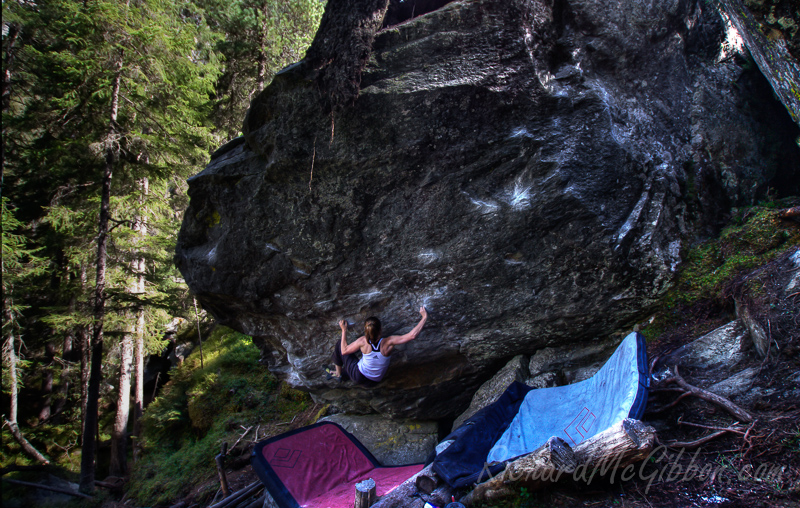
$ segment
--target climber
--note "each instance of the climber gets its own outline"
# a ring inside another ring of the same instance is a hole
[[[377,317],[370,317],[365,322],[365,334],[348,345],[346,337],[349,323],[345,320],[338,321],[342,332],[341,340],[336,342],[332,358],[336,371],[328,371],[328,379],[337,378],[341,380],[349,378],[357,384],[365,386],[373,386],[382,379],[389,365],[391,354],[395,346],[414,340],[419,334],[427,319],[427,312],[424,306],[419,310],[422,317],[418,324],[409,332],[403,335],[393,335],[381,339],[381,324]],[[355,352],[361,350],[362,356],[360,360],[356,359]]]

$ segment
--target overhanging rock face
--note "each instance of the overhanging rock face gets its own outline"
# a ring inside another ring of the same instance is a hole
[[[796,128],[761,76],[731,49],[718,14],[701,1],[627,1],[610,9],[603,0],[565,2],[472,0],[456,2],[377,34],[356,102],[331,116],[323,106],[312,74],[299,65],[282,72],[254,101],[245,124],[246,139],[227,146],[190,184],[190,202],[179,238],[176,261],[191,289],[219,321],[255,337],[271,369],[292,384],[346,410],[431,419],[453,415],[467,406],[472,393],[489,374],[515,355],[603,336],[631,323],[667,288],[687,238],[711,225],[731,207],[751,202],[775,178],[798,182]],[[369,315],[379,315],[387,334],[409,330],[424,303],[432,316],[420,337],[396,351],[386,380],[371,390],[326,382],[322,370],[339,335],[338,318],[360,323]]]

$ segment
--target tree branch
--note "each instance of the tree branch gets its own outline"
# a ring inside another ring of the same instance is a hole
[[[665,383],[674,382],[688,393],[702,399],[717,405],[724,409],[740,421],[749,423],[753,421],[753,417],[743,409],[726,398],[690,384],[686,382],[678,372],[678,366],[670,368],[671,376],[663,381]],[[685,397],[682,394],[679,399]]]

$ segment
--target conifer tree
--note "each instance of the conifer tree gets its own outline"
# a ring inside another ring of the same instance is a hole
[[[310,44],[323,13],[325,4],[319,0],[294,0],[290,2],[281,0],[199,0],[202,6],[206,9],[211,26],[226,36],[217,43],[217,50],[224,58],[224,70],[217,84],[214,120],[222,137],[227,141],[239,135],[243,119],[253,97],[268,84],[276,72],[288,65],[302,59],[306,49]]]
[[[183,180],[205,163],[212,143],[207,117],[218,67],[211,46],[214,40],[198,9],[189,2],[161,0],[89,0],[82,2],[44,0],[36,3],[14,3],[14,13],[21,22],[20,36],[26,42],[18,55],[20,83],[26,83],[12,99],[11,125],[14,150],[9,173],[15,199],[26,204],[25,219],[47,226],[38,238],[50,258],[66,258],[63,263],[71,292],[68,302],[85,299],[91,310],[70,305],[49,316],[51,327],[85,325],[88,316],[91,327],[91,364],[84,414],[81,489],[90,493],[94,488],[94,459],[100,383],[103,375],[104,335],[110,330],[117,336],[126,329],[123,321],[140,308],[173,306],[181,291],[165,272],[172,272],[171,247],[178,226],[171,189],[185,187]],[[121,414],[114,432],[112,471],[124,472],[127,415]],[[153,291],[129,290],[151,274]],[[140,269],[149,262],[166,263],[169,268]],[[143,194],[140,182],[147,180],[152,192]],[[82,275],[90,270],[94,272],[94,282]],[[67,307],[84,314],[71,317]],[[116,383],[125,392],[125,381]],[[153,215],[145,221],[142,212]],[[125,414],[124,403],[117,406]]]
[[[36,256],[36,250],[28,248],[26,238],[16,231],[21,225],[6,202],[8,198],[2,197],[2,255],[0,265],[2,274],[3,334],[3,390],[9,393],[10,406],[8,416],[4,414],[3,423],[8,426],[14,438],[25,453],[38,462],[45,464],[50,463],[22,434],[18,425],[18,395],[21,375],[17,371],[20,362],[17,347],[17,339],[20,327],[18,321],[21,311],[25,308],[15,298],[15,294],[25,282],[44,269],[42,259]]]

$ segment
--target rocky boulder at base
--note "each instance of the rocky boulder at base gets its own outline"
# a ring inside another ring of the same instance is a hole
[[[552,347],[570,354],[628,328],[667,289],[688,243],[714,230],[731,207],[750,204],[771,187],[790,194],[798,187],[798,129],[729,26],[709,2],[684,0],[622,1],[611,6],[602,0],[462,0],[388,27],[375,21],[388,2],[367,6],[355,46],[358,54],[338,75],[320,53],[284,70],[253,101],[240,137],[217,151],[206,169],[189,180],[190,201],[178,239],[176,262],[197,299],[222,323],[254,337],[270,369],[284,381],[346,411],[425,419],[454,417],[466,409],[475,390],[513,357]],[[366,316],[380,316],[386,334],[408,331],[417,321],[419,305],[427,306],[431,317],[419,338],[397,349],[385,380],[372,390],[326,380],[324,372],[343,317],[361,326]],[[358,85],[356,96],[335,92],[342,75]],[[345,37],[324,21],[317,38]],[[326,17],[332,20],[348,1],[328,2]]]

